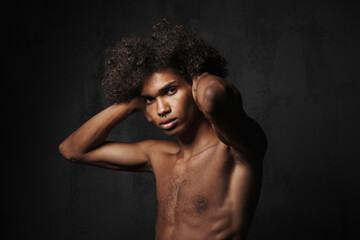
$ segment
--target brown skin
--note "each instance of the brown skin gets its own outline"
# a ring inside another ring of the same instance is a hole
[[[261,186],[262,162],[266,147],[266,138],[259,125],[245,114],[242,107],[241,96],[236,88],[221,78],[205,73],[193,79],[192,86],[168,69],[167,71],[155,73],[144,81],[140,98],[135,98],[127,104],[115,104],[105,109],[96,115],[68,137],[60,146],[60,152],[69,160],[113,169],[133,171],[151,171],[155,173],[158,209],[156,224],[156,239],[245,239],[258,201]],[[149,122],[163,129],[168,135],[177,137],[177,142],[150,140],[130,144],[103,142],[113,127],[135,111],[141,111]]]

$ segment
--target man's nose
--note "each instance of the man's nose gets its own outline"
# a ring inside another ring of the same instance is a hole
[[[157,103],[157,108],[158,116],[163,117],[164,117],[171,112],[171,109],[169,105],[165,100],[160,98]]]

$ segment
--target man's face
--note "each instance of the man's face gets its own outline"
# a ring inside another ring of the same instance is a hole
[[[164,130],[167,135],[174,136],[179,136],[185,133],[189,128],[195,119],[200,113],[193,99],[192,92],[192,88],[190,84],[186,82],[183,78],[173,73],[171,69],[155,73],[145,80],[144,81],[141,90],[141,97],[145,104],[144,114],[149,122]]]

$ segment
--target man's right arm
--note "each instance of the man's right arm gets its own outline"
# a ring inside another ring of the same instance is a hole
[[[62,142],[59,147],[59,150],[64,157],[71,161],[99,166],[102,167],[121,170],[138,171],[151,171],[151,165],[147,150],[152,148],[150,146],[154,144],[154,140],[150,140],[134,143],[104,142],[106,138],[115,125],[122,121],[131,114],[140,109],[140,100],[136,98],[128,103],[120,104],[113,104],[97,114],[85,123]]]

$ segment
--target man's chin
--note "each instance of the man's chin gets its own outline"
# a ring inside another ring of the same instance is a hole
[[[177,131],[174,131],[175,129],[171,130],[163,130],[165,134],[169,136],[176,137],[178,135]]]
[[[173,137],[176,137],[182,134],[182,129],[178,126],[174,126],[173,128],[166,130],[162,130],[164,131],[166,135]]]

